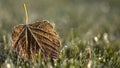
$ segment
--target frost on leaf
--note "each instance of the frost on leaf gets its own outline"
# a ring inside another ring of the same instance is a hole
[[[21,56],[22,58],[27,59],[27,60],[32,58],[33,59],[37,53],[38,55],[39,51],[40,53],[41,58],[45,59],[49,57],[49,58],[53,59],[57,59],[59,57],[59,53],[60,43],[59,37],[58,35],[51,24],[47,21],[39,21],[41,22],[36,22],[32,24],[26,24],[28,25],[21,24],[14,27],[12,31],[12,46],[15,52]]]

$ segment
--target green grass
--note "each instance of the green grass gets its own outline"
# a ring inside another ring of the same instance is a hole
[[[1,62],[0,60],[1,67],[8,66],[5,64],[11,64],[9,65],[16,68],[21,67],[23,68],[24,66],[25,68],[28,67],[28,68],[31,67],[40,68],[38,67],[46,68],[50,67],[59,68],[63,67],[64,68],[89,68],[86,66],[91,65],[92,68],[119,68],[120,66],[120,45],[119,47],[120,43],[118,42],[113,42],[109,40],[105,40],[104,35],[106,34],[102,34],[101,38],[97,37],[92,39],[88,41],[84,40],[80,40],[79,38],[74,38],[70,41],[64,42],[68,44],[63,44],[62,43],[63,47],[61,47],[61,53],[58,60],[54,62],[54,67],[52,64],[50,60],[48,58],[48,60],[46,64],[41,60],[40,60],[39,56],[37,57],[36,58],[37,62],[30,61],[29,63],[26,62],[18,56],[12,51],[11,47],[4,48],[6,47],[2,46],[6,44],[1,44],[0,58]],[[8,46],[10,45],[5,45]],[[108,41],[110,42],[107,42]]]

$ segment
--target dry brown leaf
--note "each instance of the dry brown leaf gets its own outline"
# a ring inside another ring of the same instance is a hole
[[[40,51],[41,58],[45,59],[49,57],[49,58],[53,59],[57,59],[59,56],[60,51],[59,53],[60,43],[59,37],[58,35],[51,24],[47,21],[39,21],[41,22],[36,22],[32,24],[26,24],[28,25],[21,24],[14,27],[12,31],[12,46],[15,51],[16,52],[23,58],[29,60],[27,59],[32,59],[30,58],[34,59],[35,55],[39,53]]]

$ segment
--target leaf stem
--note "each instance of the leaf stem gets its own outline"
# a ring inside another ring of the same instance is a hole
[[[28,22],[28,13],[26,8],[26,4],[24,2],[24,8],[25,14],[26,18],[25,16],[26,20],[25,18],[26,21],[26,25]]]

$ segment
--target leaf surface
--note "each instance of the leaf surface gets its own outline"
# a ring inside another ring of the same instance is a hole
[[[49,58],[56,59],[60,56],[59,55],[60,51],[59,53],[60,43],[59,37],[58,35],[51,24],[47,21],[39,21],[41,22],[36,22],[32,24],[26,24],[28,25],[21,24],[14,27],[12,31],[12,46],[15,51],[16,52],[22,57],[26,59],[30,59],[31,58],[33,59],[37,53],[38,54],[40,51],[41,58],[45,59],[49,57]]]

